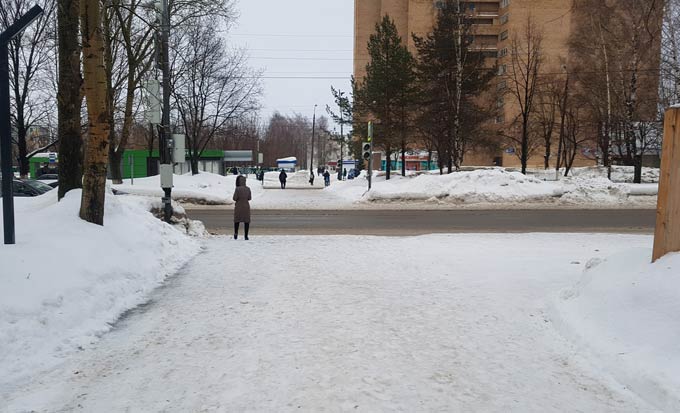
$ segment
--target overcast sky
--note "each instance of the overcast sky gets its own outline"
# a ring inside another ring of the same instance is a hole
[[[334,106],[330,89],[331,85],[349,92],[353,63],[353,0],[239,0],[237,4],[240,14],[237,25],[232,29],[228,39],[232,45],[245,47],[249,50],[251,66],[264,69],[264,93],[261,117],[265,121],[276,111],[285,114],[301,113],[311,118],[315,104],[317,104],[317,116],[325,113],[326,104]]]

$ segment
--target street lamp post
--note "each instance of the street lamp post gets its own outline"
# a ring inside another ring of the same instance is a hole
[[[15,244],[15,228],[13,192],[12,149],[10,111],[9,76],[9,56],[8,43],[36,19],[43,14],[43,9],[36,5],[0,34],[0,158],[2,178],[3,217],[4,244]]]
[[[161,166],[161,186],[164,192],[164,196],[162,200],[164,207],[164,218],[166,222],[170,223],[173,214],[172,201],[173,172],[172,163],[172,147],[174,146],[172,141],[170,121],[170,79],[169,46],[170,16],[168,0],[161,0],[161,33],[162,63],[161,61],[163,80],[162,84],[163,92],[162,104],[163,102],[162,116],[159,141],[159,154]]]
[[[315,128],[315,113],[317,105],[315,103],[314,108],[313,120],[312,133],[311,149],[310,168],[310,174],[313,174],[313,169],[314,149]]]

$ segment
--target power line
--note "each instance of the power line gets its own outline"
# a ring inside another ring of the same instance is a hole
[[[253,59],[268,60],[295,60],[316,61],[314,60],[323,61],[349,61],[355,59],[349,58],[330,58],[298,57],[273,57],[253,56],[248,57]],[[365,60],[363,59],[356,59],[359,60]]]
[[[324,77],[317,77],[295,76],[263,76],[259,79],[286,79],[293,80],[291,79],[314,80],[349,80],[351,76],[339,77],[330,77],[332,76]]]
[[[239,36],[262,37],[294,37],[327,38],[352,38],[354,35],[339,35],[317,34],[270,34],[248,33],[229,33],[229,35],[234,36]]]
[[[252,51],[264,51],[287,52],[342,52],[345,53],[354,51],[349,49],[255,49],[247,48],[247,50]]]

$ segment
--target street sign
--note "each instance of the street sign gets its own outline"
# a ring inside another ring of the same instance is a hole
[[[161,124],[161,114],[162,96],[160,90],[160,83],[158,79],[152,79],[144,83],[145,95],[145,103],[146,105],[145,118],[147,122],[156,125]]]
[[[173,163],[186,163],[185,134],[173,134],[172,139],[174,144],[173,147]]]
[[[253,162],[253,150],[233,150],[231,151],[224,151],[224,156],[223,160],[226,162]]]
[[[56,163],[56,153],[49,153],[49,163],[52,164]]]

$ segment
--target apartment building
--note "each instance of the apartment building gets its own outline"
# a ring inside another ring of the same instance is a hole
[[[475,0],[461,2],[473,20],[473,29],[474,35],[473,46],[482,52],[490,59],[490,63],[498,63],[499,77],[495,87],[501,90],[504,86],[502,78],[510,63],[510,52],[513,36],[522,36],[530,19],[542,33],[542,43],[544,64],[543,71],[559,73],[568,58],[568,40],[572,25],[571,0]],[[438,0],[355,0],[355,24],[354,75],[358,80],[364,76],[369,57],[366,46],[370,36],[375,30],[375,25],[385,15],[389,15],[394,21],[402,37],[412,52],[416,52],[411,33],[423,36],[430,32],[436,19],[437,8],[442,6],[443,2]],[[505,166],[517,166],[519,162],[512,145],[505,145],[500,153],[473,153],[468,155],[465,164],[490,165],[501,163]],[[495,120],[499,129],[516,117],[518,110],[509,95],[499,97],[495,103],[500,114]],[[543,166],[544,158],[540,153],[529,160],[531,166]],[[593,164],[595,160],[590,160],[585,157],[581,163]]]

